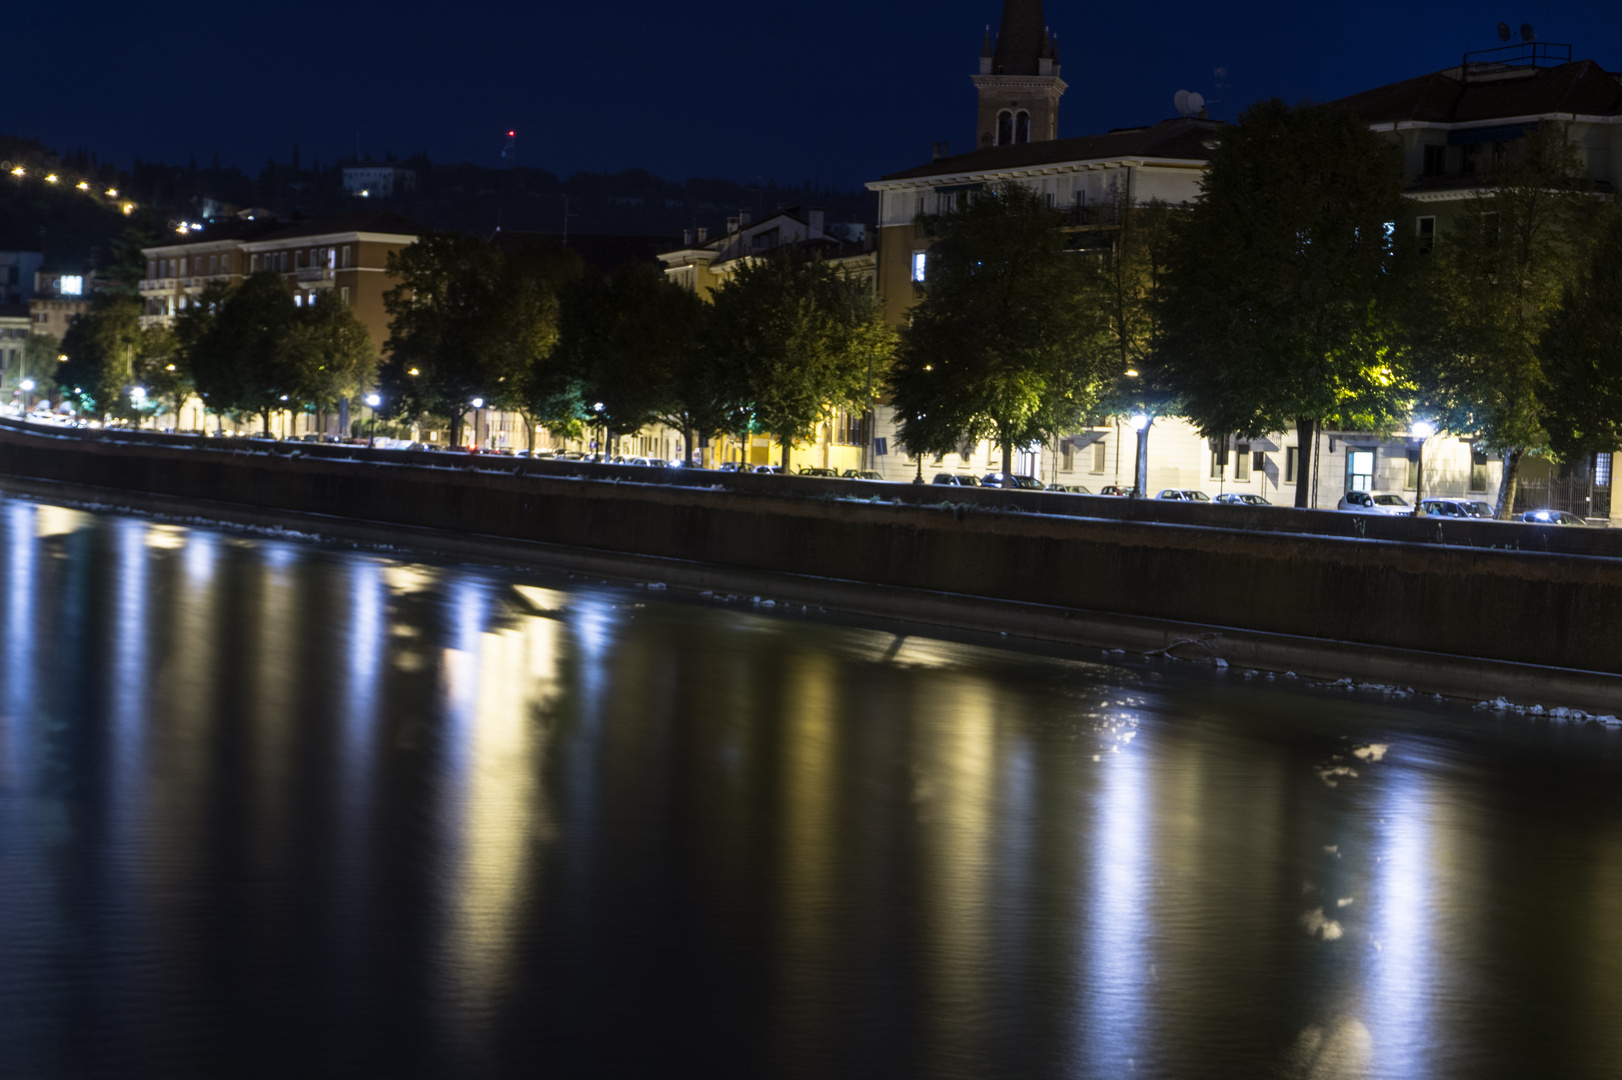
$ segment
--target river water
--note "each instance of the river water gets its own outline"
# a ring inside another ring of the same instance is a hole
[[[831,616],[485,567],[440,565],[278,536],[166,524],[12,499],[0,502],[0,1075],[8,1077],[482,1076],[745,1077],[1617,1077],[1622,1066],[1622,733],[1607,728],[1165,664],[1129,665],[834,621]]]

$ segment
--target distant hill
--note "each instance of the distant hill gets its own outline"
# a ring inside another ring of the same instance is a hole
[[[301,163],[296,148],[290,162],[267,161],[257,177],[218,163],[173,165],[136,160],[130,170],[119,170],[84,149],[60,154],[34,141],[0,135],[0,158],[10,163],[0,178],[0,249],[40,250],[42,241],[50,264],[75,267],[104,266],[115,260],[114,242],[132,222],[159,236],[179,222],[261,206],[284,217],[317,216],[355,208],[359,198],[342,190],[343,166],[393,164],[416,171],[416,190],[374,201],[434,228],[490,235],[496,230],[556,233],[567,232],[677,236],[688,227],[724,228],[726,218],[746,208],[758,217],[785,205],[823,206],[830,221],[876,222],[876,198],[866,191],[833,189],[812,183],[782,184],[766,179],[745,183],[713,177],[672,182],[639,168],[616,173],[578,173],[565,179],[543,169],[433,163],[422,153],[403,160]],[[132,200],[139,209],[127,218],[117,204]],[[38,181],[48,171],[62,180],[49,188]],[[26,170],[22,181],[6,174],[18,164]],[[117,201],[101,195],[108,187],[120,192]],[[82,193],[72,186],[82,179],[90,190]]]

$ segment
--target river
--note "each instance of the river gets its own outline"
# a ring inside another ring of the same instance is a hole
[[[1622,1052],[1622,730],[1170,662],[1107,663],[1105,656],[839,619],[834,614],[483,566],[449,565],[314,541],[82,511],[14,498],[0,501],[0,1072],[9,1077],[1459,1077],[1617,1077]]]

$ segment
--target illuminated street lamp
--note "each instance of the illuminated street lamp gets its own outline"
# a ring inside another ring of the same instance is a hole
[[[484,407],[484,399],[481,397],[476,397],[471,400],[471,406],[474,411],[473,418],[473,424],[474,428],[473,435],[472,449],[476,451],[479,447],[479,422],[480,424],[479,411]]]
[[[23,414],[25,418],[31,407],[31,403],[30,399],[32,391],[36,385],[34,380],[30,378],[25,378],[20,381],[19,386],[23,393]]]
[[[136,412],[135,422],[136,430],[140,429],[142,420],[141,413],[145,405],[147,392],[143,386],[135,386],[130,389],[129,396]]]
[[[363,400],[371,411],[371,425],[368,440],[368,447],[375,447],[375,433],[376,411],[381,404],[381,396],[375,392],[366,395]]]
[[[1426,440],[1437,433],[1436,425],[1429,421],[1419,420],[1412,423],[1410,429],[1411,436],[1419,440],[1416,468],[1416,483],[1415,514],[1422,514],[1423,484],[1423,454]]]

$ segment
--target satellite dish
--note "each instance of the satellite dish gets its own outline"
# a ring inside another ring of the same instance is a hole
[[[1179,89],[1174,96],[1174,105],[1180,115],[1187,116],[1190,112],[1190,95],[1188,91]]]
[[[1510,40],[1512,33],[1511,29],[1506,22],[1500,21],[1497,26],[1497,31],[1498,37],[1501,42],[1507,42]]]
[[[1533,27],[1528,23],[1523,23],[1520,28],[1520,35],[1523,41],[1527,43],[1532,43],[1535,39],[1535,33]]]
[[[1205,102],[1203,96],[1197,92],[1191,92],[1188,96],[1187,102],[1189,110],[1189,114],[1195,114],[1201,112],[1204,108]]]

